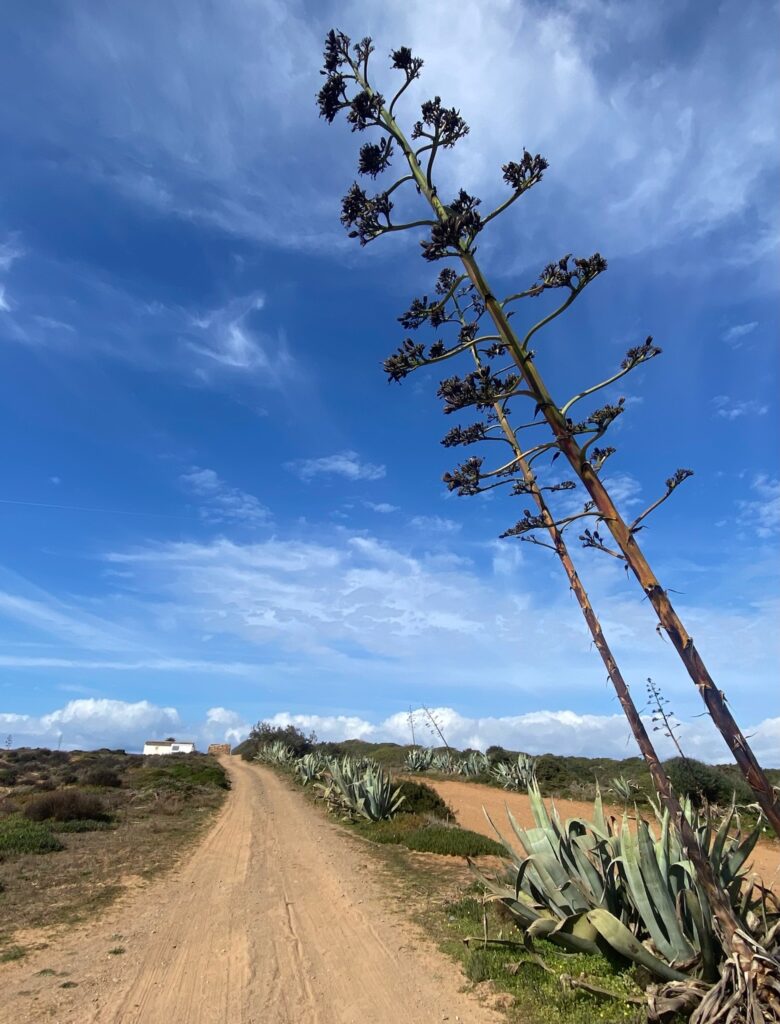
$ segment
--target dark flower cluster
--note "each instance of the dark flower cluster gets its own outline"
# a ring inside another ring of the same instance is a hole
[[[537,183],[542,178],[544,170],[548,168],[548,162],[538,154],[533,156],[525,149],[522,158],[519,162],[509,162],[502,167],[504,181],[512,187],[515,192],[521,193]]]
[[[348,62],[349,56],[350,39],[343,33],[332,29],[327,33],[323,57],[324,61],[323,74],[331,74]]]
[[[578,291],[606,269],[608,262],[598,253],[588,258],[575,258],[571,264],[571,254],[567,254],[556,263],[552,263],[546,266],[539,278],[538,284],[528,291],[528,295],[537,296],[547,289],[564,287],[574,291]]]
[[[458,280],[458,273],[452,268],[448,267],[440,271],[435,287],[436,294],[444,295],[451,291]]]
[[[382,108],[384,104],[384,97],[378,93],[370,94],[362,89],[354,97],[349,105],[349,111],[347,115],[347,120],[353,131],[363,131],[368,127],[382,124],[380,117]]]
[[[482,458],[476,457],[471,457],[458,467],[451,473],[445,473],[442,479],[450,492],[455,491],[461,496],[468,496],[478,494],[480,489]]]
[[[499,535],[501,539],[513,536],[521,536],[526,533],[539,529],[543,529],[547,527],[545,519],[539,514],[534,515],[528,509],[524,509],[524,517],[511,527]]]
[[[421,243],[424,258],[430,262],[455,254],[460,254],[463,248],[468,248],[482,227],[482,219],[476,208],[482,202],[461,189],[457,198],[447,208],[447,218],[432,227],[430,239]]]
[[[678,468],[672,476],[665,481],[668,493],[670,493],[683,482],[690,477],[694,475],[692,470],[683,468]]]
[[[421,137],[432,138],[440,145],[446,148],[452,147],[469,132],[468,126],[458,111],[454,108],[446,108],[442,106],[441,98],[437,96],[433,99],[423,103],[421,109],[422,119],[414,124],[412,131],[412,138],[416,139]],[[425,131],[426,127],[432,131]]]
[[[498,358],[506,354],[507,349],[505,345],[500,343],[495,343],[486,348],[485,353],[488,358]]]
[[[594,426],[600,431],[604,431],[617,417],[625,411],[625,398],[621,397],[616,404],[607,404],[589,415],[588,422]]]
[[[405,330],[415,330],[426,323],[435,328],[444,323],[447,318],[443,307],[440,302],[429,303],[427,294],[421,298],[413,299],[408,310],[403,313],[398,319]]]
[[[642,345],[628,349],[625,357],[621,364],[621,369],[627,370],[661,354],[662,350],[653,344],[653,338],[649,335]]]
[[[585,548],[594,548],[598,550],[607,550],[605,540],[597,530],[585,529],[579,538]]]
[[[405,71],[407,82],[418,77],[424,62],[421,58],[414,57],[409,47],[400,47],[398,50],[392,51],[390,55],[392,63],[392,68]]]
[[[371,198],[354,182],[342,201],[341,223],[348,228],[353,228],[349,233],[349,237],[358,237],[362,246],[383,232],[389,224],[389,218],[393,205],[386,193],[380,193]]]
[[[489,368],[481,367],[462,378],[454,376],[441,382],[437,394],[445,403],[444,413],[449,414],[460,409],[474,406],[480,410],[487,409],[511,395],[521,381],[517,375],[509,374],[503,379],[492,374]]]
[[[349,106],[349,101],[346,95],[346,80],[339,72],[330,73],[318,94],[317,99],[320,115],[326,119],[328,123],[332,123],[339,111]]]
[[[395,353],[388,357],[383,364],[384,369],[390,381],[399,382],[415,369],[424,365],[431,360],[439,359],[447,354],[447,348],[441,340],[437,340],[430,346],[426,356],[424,343],[415,343],[411,338],[407,338]]]
[[[384,360],[383,367],[390,381],[399,382],[415,369],[424,364],[424,355],[425,347],[423,343],[416,343],[407,338],[395,353]]]
[[[388,138],[383,138],[377,143],[367,143],[362,146],[359,152],[359,158],[358,169],[360,174],[367,175],[375,178],[389,167],[392,155],[392,141]]]
[[[464,428],[457,426],[451,429],[442,439],[441,444],[446,447],[464,446],[484,440],[487,436],[488,428],[488,424],[480,421]]]
[[[603,465],[610,456],[615,453],[616,449],[611,446],[605,446],[604,448],[594,447],[589,460],[591,466],[597,474]]]

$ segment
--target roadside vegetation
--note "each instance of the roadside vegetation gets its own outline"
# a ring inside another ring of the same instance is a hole
[[[148,879],[172,865],[220,805],[229,784],[225,772],[215,760],[199,754],[151,758],[108,749],[89,752],[21,748],[0,752],[0,959],[18,958],[26,948],[13,941],[18,932],[78,921],[107,905],[120,893],[125,884]]]
[[[367,755],[370,745],[342,744],[337,756],[315,738],[263,725],[252,732],[263,740],[243,746],[243,756],[284,772],[353,831],[380,846],[466,859],[472,881],[448,902],[444,919],[428,923],[445,947],[458,955],[470,980],[504,994],[525,1021],[663,1021],[685,1020],[714,988],[724,961],[724,946],[701,882],[640,759],[628,762],[531,756],[498,748],[485,752],[400,746],[384,750],[384,766]],[[670,777],[678,780],[682,810],[734,912],[758,942],[769,945],[780,930],[780,904],[776,894],[748,874],[747,865],[765,824],[755,811],[740,815],[737,802],[752,796],[739,787],[741,776],[682,757],[667,762]],[[459,827],[450,806],[419,777],[458,777],[526,794],[535,825],[523,828],[508,810],[504,820],[492,822],[495,839]],[[556,796],[582,782],[587,771],[592,776],[592,808],[587,815],[564,820],[544,795],[536,773],[544,774],[546,790]],[[607,810],[598,779],[602,778],[613,809]]]

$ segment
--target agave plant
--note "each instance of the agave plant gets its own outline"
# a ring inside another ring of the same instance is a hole
[[[510,827],[523,852],[519,854],[488,817],[511,861],[510,882],[480,877],[491,893],[508,907],[522,931],[532,938],[541,936],[569,951],[596,953],[606,951],[642,966],[654,976],[667,982],[688,980],[692,974],[706,983],[716,981],[724,955],[706,895],[670,824],[669,815],[658,808],[655,832],[639,815],[633,830],[625,813],[620,820],[605,816],[598,792],[591,821],[573,818],[564,822],[553,805],[549,813],[535,784],[528,789],[536,827],[524,830],[507,810]],[[780,944],[780,908],[774,896],[748,878],[745,866],[761,832],[761,822],[746,835],[731,829],[737,820],[734,806],[717,825],[687,803],[684,811],[728,896],[744,933],[774,951]]]
[[[490,767],[490,773],[506,790],[525,790],[536,782],[536,758],[520,752],[516,761],[507,762],[503,761],[498,762]]]
[[[618,776],[613,778],[609,787],[614,794],[626,804],[635,799],[639,789],[638,785],[622,776]]]
[[[270,744],[267,744],[261,747],[254,759],[263,763],[272,764],[283,767],[289,767],[293,765],[296,759],[293,749],[282,742],[278,740]]]
[[[446,774],[453,774],[458,772],[458,761],[449,750],[434,754],[432,758],[431,767],[435,771]]]
[[[324,756],[316,752],[309,752],[296,761],[294,769],[299,781],[305,786],[309,783],[319,779],[327,766],[327,761]]]
[[[429,749],[416,747],[407,751],[404,764],[405,770],[413,773],[417,773],[426,771],[432,766],[433,754]]]
[[[394,787],[390,778],[379,766],[371,765],[358,769],[352,759],[346,757],[340,761],[334,760],[328,763],[326,779],[318,785],[330,809],[351,815],[358,814],[374,821],[390,818],[397,812],[404,800],[400,787]]]
[[[478,751],[472,751],[464,758],[457,762],[455,770],[460,774],[466,776],[476,776],[484,774],[488,772],[490,768],[490,761],[485,754]]]

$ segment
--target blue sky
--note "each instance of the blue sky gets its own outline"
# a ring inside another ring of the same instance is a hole
[[[530,148],[551,162],[545,180],[480,240],[481,257],[497,287],[513,291],[565,252],[605,254],[611,266],[539,345],[539,363],[560,399],[607,374],[650,333],[665,352],[624,384],[629,408],[612,437],[618,448],[607,475],[627,514],[653,501],[676,466],[696,471],[643,534],[647,551],[761,757],[780,765],[780,689],[777,678],[778,540],[780,521],[777,414],[778,267],[776,4],[500,0],[452,4],[249,2],[106,5],[11,2],[5,13],[0,95],[0,413],[5,456],[0,500],[0,729],[17,743],[138,746],[148,732],[236,739],[258,718],[293,719],[323,735],[406,739],[405,708],[435,706],[456,744],[502,742],[538,751],[634,753],[562,576],[547,552],[496,537],[518,517],[512,501],[448,497],[440,478],[455,460],[437,441],[448,427],[435,398],[437,377],[428,370],[399,387],[387,385],[380,363],[403,339],[396,318],[433,280],[413,238],[393,237],[359,250],[337,222],[340,198],[353,179],[358,140],[341,123],[329,128],[315,113],[322,38],[332,23],[356,37],[373,34],[380,55],[406,43],[427,60],[421,87],[401,113],[411,124],[420,100],[436,93],[461,109],[472,132],[442,167],[441,188],[467,187],[488,202],[501,196],[500,165]],[[640,697],[649,674],[673,701],[692,754],[725,760],[720,740],[700,717],[698,699],[634,585],[611,560],[583,550],[580,567],[628,678]]]

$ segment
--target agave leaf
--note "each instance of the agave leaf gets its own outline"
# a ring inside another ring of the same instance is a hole
[[[661,874],[655,853],[655,849],[646,823],[643,818],[638,818],[637,825],[638,846],[643,880],[650,898],[652,908],[660,922],[674,951],[674,955],[669,958],[675,961],[684,961],[694,955],[694,950],[681,929],[677,914],[675,903],[669,895],[666,879]]]
[[[667,981],[686,981],[688,976],[665,963],[647,950],[628,929],[616,917],[605,910],[598,908],[588,912],[587,919],[610,947],[620,955],[631,962],[640,964],[656,976]]]

